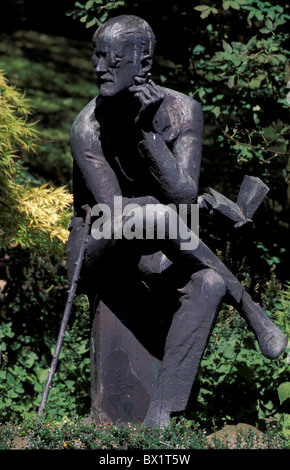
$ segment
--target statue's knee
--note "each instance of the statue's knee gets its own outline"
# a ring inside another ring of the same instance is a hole
[[[213,297],[218,300],[224,297],[226,293],[226,284],[224,280],[221,275],[212,269],[204,269],[195,273],[191,277],[191,282],[193,286],[198,286],[200,291],[201,295]]]
[[[95,239],[90,235],[86,250],[84,260],[84,264],[89,268],[95,270],[98,264],[100,264],[108,255],[116,244],[116,240],[104,239],[106,238]]]

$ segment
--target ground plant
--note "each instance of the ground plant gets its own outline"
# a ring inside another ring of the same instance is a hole
[[[61,421],[43,420],[38,422],[30,420],[18,425],[8,423],[0,427],[0,450],[7,450],[11,449],[20,450],[100,450],[104,451],[153,450],[164,450],[168,452],[175,450],[247,449],[289,449],[289,442],[282,437],[280,426],[271,426],[258,435],[253,427],[250,431],[241,429],[233,436],[228,431],[222,436],[212,436],[213,429],[203,429],[200,424],[182,417],[178,419],[172,419],[171,423],[165,430],[149,429],[142,426],[107,424],[96,425],[85,423],[78,416],[71,419],[66,417]]]

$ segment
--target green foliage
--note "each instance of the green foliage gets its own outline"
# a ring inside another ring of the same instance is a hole
[[[72,167],[72,159],[70,149],[70,131],[72,124],[78,113],[98,92],[93,69],[91,65],[91,45],[85,41],[79,41],[58,36],[52,36],[32,31],[23,31],[19,30],[10,35],[0,34],[0,63],[10,83],[26,91],[26,95],[33,107],[33,117],[37,122],[37,128],[39,132],[37,152],[32,154],[26,152],[21,155],[25,170],[21,173],[26,184],[32,181],[41,184],[51,182],[56,186],[65,185],[71,191]]]
[[[72,195],[63,186],[54,187],[46,181],[45,143],[28,119],[31,112],[30,102],[14,87],[9,84],[1,73],[1,118],[0,137],[2,143],[0,153],[1,177],[0,225],[2,230],[0,239],[1,255],[1,282],[6,287],[1,295],[0,352],[0,420],[20,420],[36,413],[41,399],[52,355],[51,350],[56,340],[67,295],[68,283],[65,262],[69,220],[71,216]],[[90,402],[88,345],[89,339],[89,320],[87,300],[78,298],[74,306],[75,317],[68,329],[63,348],[63,354],[71,360],[61,363],[56,375],[47,410],[54,416],[87,411]],[[18,77],[13,76],[15,65],[8,55],[3,61],[10,76],[25,85],[35,106],[45,95],[49,97],[40,109],[36,108],[36,115],[54,113],[51,117],[57,127],[56,111],[63,107],[63,100],[55,98],[53,109],[47,109],[54,101],[49,93],[55,92],[55,84],[48,80],[49,69],[47,55],[42,65],[25,58],[25,51],[36,50],[30,47],[34,40],[36,45],[49,40],[47,36],[26,33],[13,38],[19,46],[15,47]],[[80,106],[79,101],[66,103],[71,124],[77,112],[87,100],[83,97],[89,89],[84,85],[79,95],[84,100]],[[59,173],[64,164],[63,154],[58,148],[55,134],[53,143],[57,157]],[[55,59],[58,53],[57,41],[48,43]],[[48,130],[49,119],[42,119],[39,127],[46,126],[46,138],[50,138]],[[72,82],[67,87],[77,92],[76,81],[72,76]],[[64,137],[69,153],[69,126]],[[35,87],[36,81],[44,90],[43,94]],[[12,40],[5,51],[9,56]],[[59,85],[67,86],[59,77]],[[50,166],[52,179],[56,179]],[[29,170],[24,166],[23,161],[29,166]],[[55,132],[61,132],[61,125]],[[20,51],[19,42],[24,48]],[[73,109],[70,115],[70,105]]]
[[[47,374],[47,368],[51,358],[50,350],[56,339],[56,328],[60,323],[60,314],[66,300],[67,280],[64,260],[68,233],[68,225],[71,215],[72,194],[62,186],[56,188],[28,174],[19,158],[36,152],[39,137],[33,124],[27,121],[31,111],[30,102],[15,88],[8,84],[7,80],[1,72],[1,118],[0,137],[1,143],[0,158],[1,176],[0,223],[1,231],[0,246],[6,268],[2,274],[5,280],[5,289],[2,299],[0,334],[1,379],[0,384],[0,419],[21,419],[35,413],[40,403]],[[54,391],[48,408],[53,416],[65,409],[74,411],[87,404],[87,375],[89,360],[86,354],[88,350],[88,317],[83,315],[87,305],[76,302],[75,307],[77,314],[75,320],[78,324],[73,323],[69,330],[63,351],[70,355],[70,362],[62,365],[59,370]],[[79,326],[85,339],[78,334]],[[85,405],[80,404],[83,397]]]
[[[75,2],[75,8],[69,12],[67,14],[75,19],[78,19],[80,22],[85,24],[87,29],[94,26],[99,26],[105,21],[106,21],[111,10],[114,10],[120,6],[124,6],[126,2],[123,0],[89,0],[83,4],[79,2],[80,1]]]
[[[193,68],[195,73],[203,77],[204,84],[212,84],[198,88],[194,94],[205,104],[204,109],[213,115],[212,122],[218,121],[223,134],[219,135],[219,141],[231,154],[236,155],[237,161],[241,163],[256,159],[263,164],[267,164],[274,158],[287,156],[289,128],[286,109],[288,108],[286,97],[286,72],[285,67],[290,54],[285,46],[286,36],[279,29],[290,17],[282,6],[271,6],[269,2],[258,1],[254,2],[243,1],[239,2],[223,2],[223,9],[236,8],[244,16],[245,26],[251,27],[251,35],[248,39],[244,34],[243,41],[231,40],[230,31],[225,28],[222,36],[212,27],[211,36],[221,46],[209,58],[207,51],[195,50],[199,57],[194,61]],[[212,13],[219,15],[217,21],[222,19],[223,10],[211,9]],[[215,81],[219,86],[219,94],[215,95]],[[267,111],[273,102],[273,114]]]
[[[240,421],[254,422],[266,419],[273,416],[286,418],[289,413],[290,397],[289,379],[290,369],[289,359],[290,345],[280,357],[274,360],[270,360],[262,356],[257,342],[253,334],[249,330],[246,324],[232,307],[227,307],[222,310],[203,358],[198,379],[193,391],[192,404],[189,408],[189,416],[207,421],[212,417],[218,423],[225,421]],[[289,309],[290,305],[289,290],[289,285],[272,299],[271,282],[269,282],[268,289],[268,306],[274,304],[276,308],[283,305],[283,310],[274,312],[273,319],[290,339],[289,324]],[[271,316],[271,310],[266,312]],[[267,303],[265,298],[265,308],[267,307]]]
[[[21,298],[16,294],[15,300],[9,313],[14,321],[2,321],[0,327],[0,350],[1,354],[0,385],[0,421],[10,421],[19,422],[32,416],[36,417],[44,389],[61,319],[59,314],[53,311],[53,307],[58,301],[64,304],[65,292],[58,284],[60,276],[56,277],[56,284],[49,286],[49,304],[46,291],[47,283],[53,282],[50,276],[45,281],[44,270],[49,271],[48,261],[41,260],[36,268],[30,265],[31,276],[36,273],[36,278],[26,276],[25,291]],[[89,312],[87,298],[79,297],[75,302],[72,320],[67,329],[58,369],[54,379],[53,385],[46,408],[47,414],[55,418],[64,416],[68,413],[75,414],[88,412],[90,400],[89,379]],[[36,307],[38,308],[39,316],[35,318]]]
[[[140,426],[129,425],[120,427],[116,425],[103,425],[87,424],[77,417],[73,419],[66,417],[60,421],[50,420],[33,421],[29,420],[17,425],[8,423],[0,428],[0,449],[50,450],[109,450],[164,450],[168,452],[171,449],[226,449],[230,448],[243,449],[252,448],[254,440],[256,448],[273,449],[287,449],[287,441],[281,437],[279,429],[273,425],[261,437],[254,439],[254,435],[239,433],[232,443],[228,438],[209,440],[206,431],[200,428],[199,424],[181,417],[178,421],[172,418],[170,425],[165,430],[151,429]],[[160,454],[159,463],[165,463],[165,454]],[[185,458],[184,454],[179,457]]]
[[[287,5],[275,5],[267,1],[242,1],[223,1],[221,6],[209,9],[205,4],[201,5],[204,31],[193,51],[189,64],[194,91],[189,93],[200,101],[206,114],[206,119],[209,124],[207,131],[208,147],[206,154],[212,152],[212,141],[216,142],[214,150],[224,156],[229,163],[226,174],[220,176],[230,182],[232,173],[237,173],[236,161],[241,170],[260,176],[270,186],[269,200],[269,212],[280,212],[279,218],[287,220],[287,205],[289,205],[289,180],[288,169],[289,141],[289,106],[286,87],[289,73],[289,51],[287,47],[289,32],[285,26],[289,18]],[[266,248],[269,244],[269,239],[263,243]]]
[[[280,290],[277,300],[275,304],[275,317],[278,323],[285,331],[288,337],[290,337],[290,282],[288,281],[285,285],[284,289]]]
[[[277,301],[275,304],[275,317],[278,324],[280,328],[284,330],[288,338],[290,338],[290,282],[287,282],[284,288],[279,293]],[[288,342],[287,359],[285,359],[285,365],[287,362],[288,372],[288,376],[285,377],[286,381],[283,381],[278,387],[278,393],[280,405],[288,406],[289,410],[290,398],[290,380],[289,382],[290,374],[290,346]],[[290,412],[278,415],[282,428],[283,434],[286,439],[290,439]]]
[[[59,241],[61,246],[67,239],[67,230],[70,214],[68,210],[72,202],[72,195],[64,188],[54,188],[47,185],[37,186],[19,184],[19,179],[21,179],[22,167],[19,161],[19,153],[24,151],[31,152],[35,150],[37,139],[37,133],[33,125],[27,121],[31,109],[29,103],[20,92],[8,84],[2,72],[0,70],[1,103],[0,152],[0,183],[1,187],[0,198],[0,248],[6,248],[12,244],[18,244],[23,247],[29,247],[39,252],[57,247]]]
[[[0,117],[1,123],[0,142],[1,154],[0,152],[1,186],[5,185],[6,179],[10,180],[15,175],[17,170],[15,160],[17,149],[31,151],[35,150],[37,135],[33,125],[28,123],[27,119],[31,111],[29,103],[25,96],[13,87],[8,85],[2,70],[0,70],[0,78],[1,100]]]
[[[284,382],[278,386],[278,392],[280,403],[281,404],[286,400],[290,399],[290,382],[288,381],[289,382]]]
[[[290,414],[281,414],[283,415],[278,415],[277,418],[279,418],[279,423],[282,429],[282,435],[288,444],[288,449],[290,446]]]

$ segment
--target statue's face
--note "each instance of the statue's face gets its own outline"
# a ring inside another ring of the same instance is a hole
[[[135,76],[140,72],[140,53],[136,52],[136,48],[133,43],[123,41],[119,38],[111,38],[104,35],[100,35],[94,39],[94,52],[92,58],[92,63],[98,77],[99,93],[101,96],[108,97],[114,96],[118,93],[127,89],[133,85]]]

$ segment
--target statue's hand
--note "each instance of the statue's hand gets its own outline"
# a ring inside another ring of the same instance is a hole
[[[197,203],[200,209],[205,209],[210,210],[210,213],[212,216],[213,212],[212,208],[210,208],[208,203],[205,198],[205,195],[200,195],[202,196],[198,196],[197,201]]]
[[[146,127],[147,128],[152,126],[152,122],[155,114],[161,103],[164,99],[164,95],[160,87],[155,84],[150,78],[146,79],[139,77],[135,77],[134,80],[135,84],[131,86],[129,90],[134,93],[134,96],[139,99],[141,106],[140,110],[135,122],[138,126],[142,128]]]

